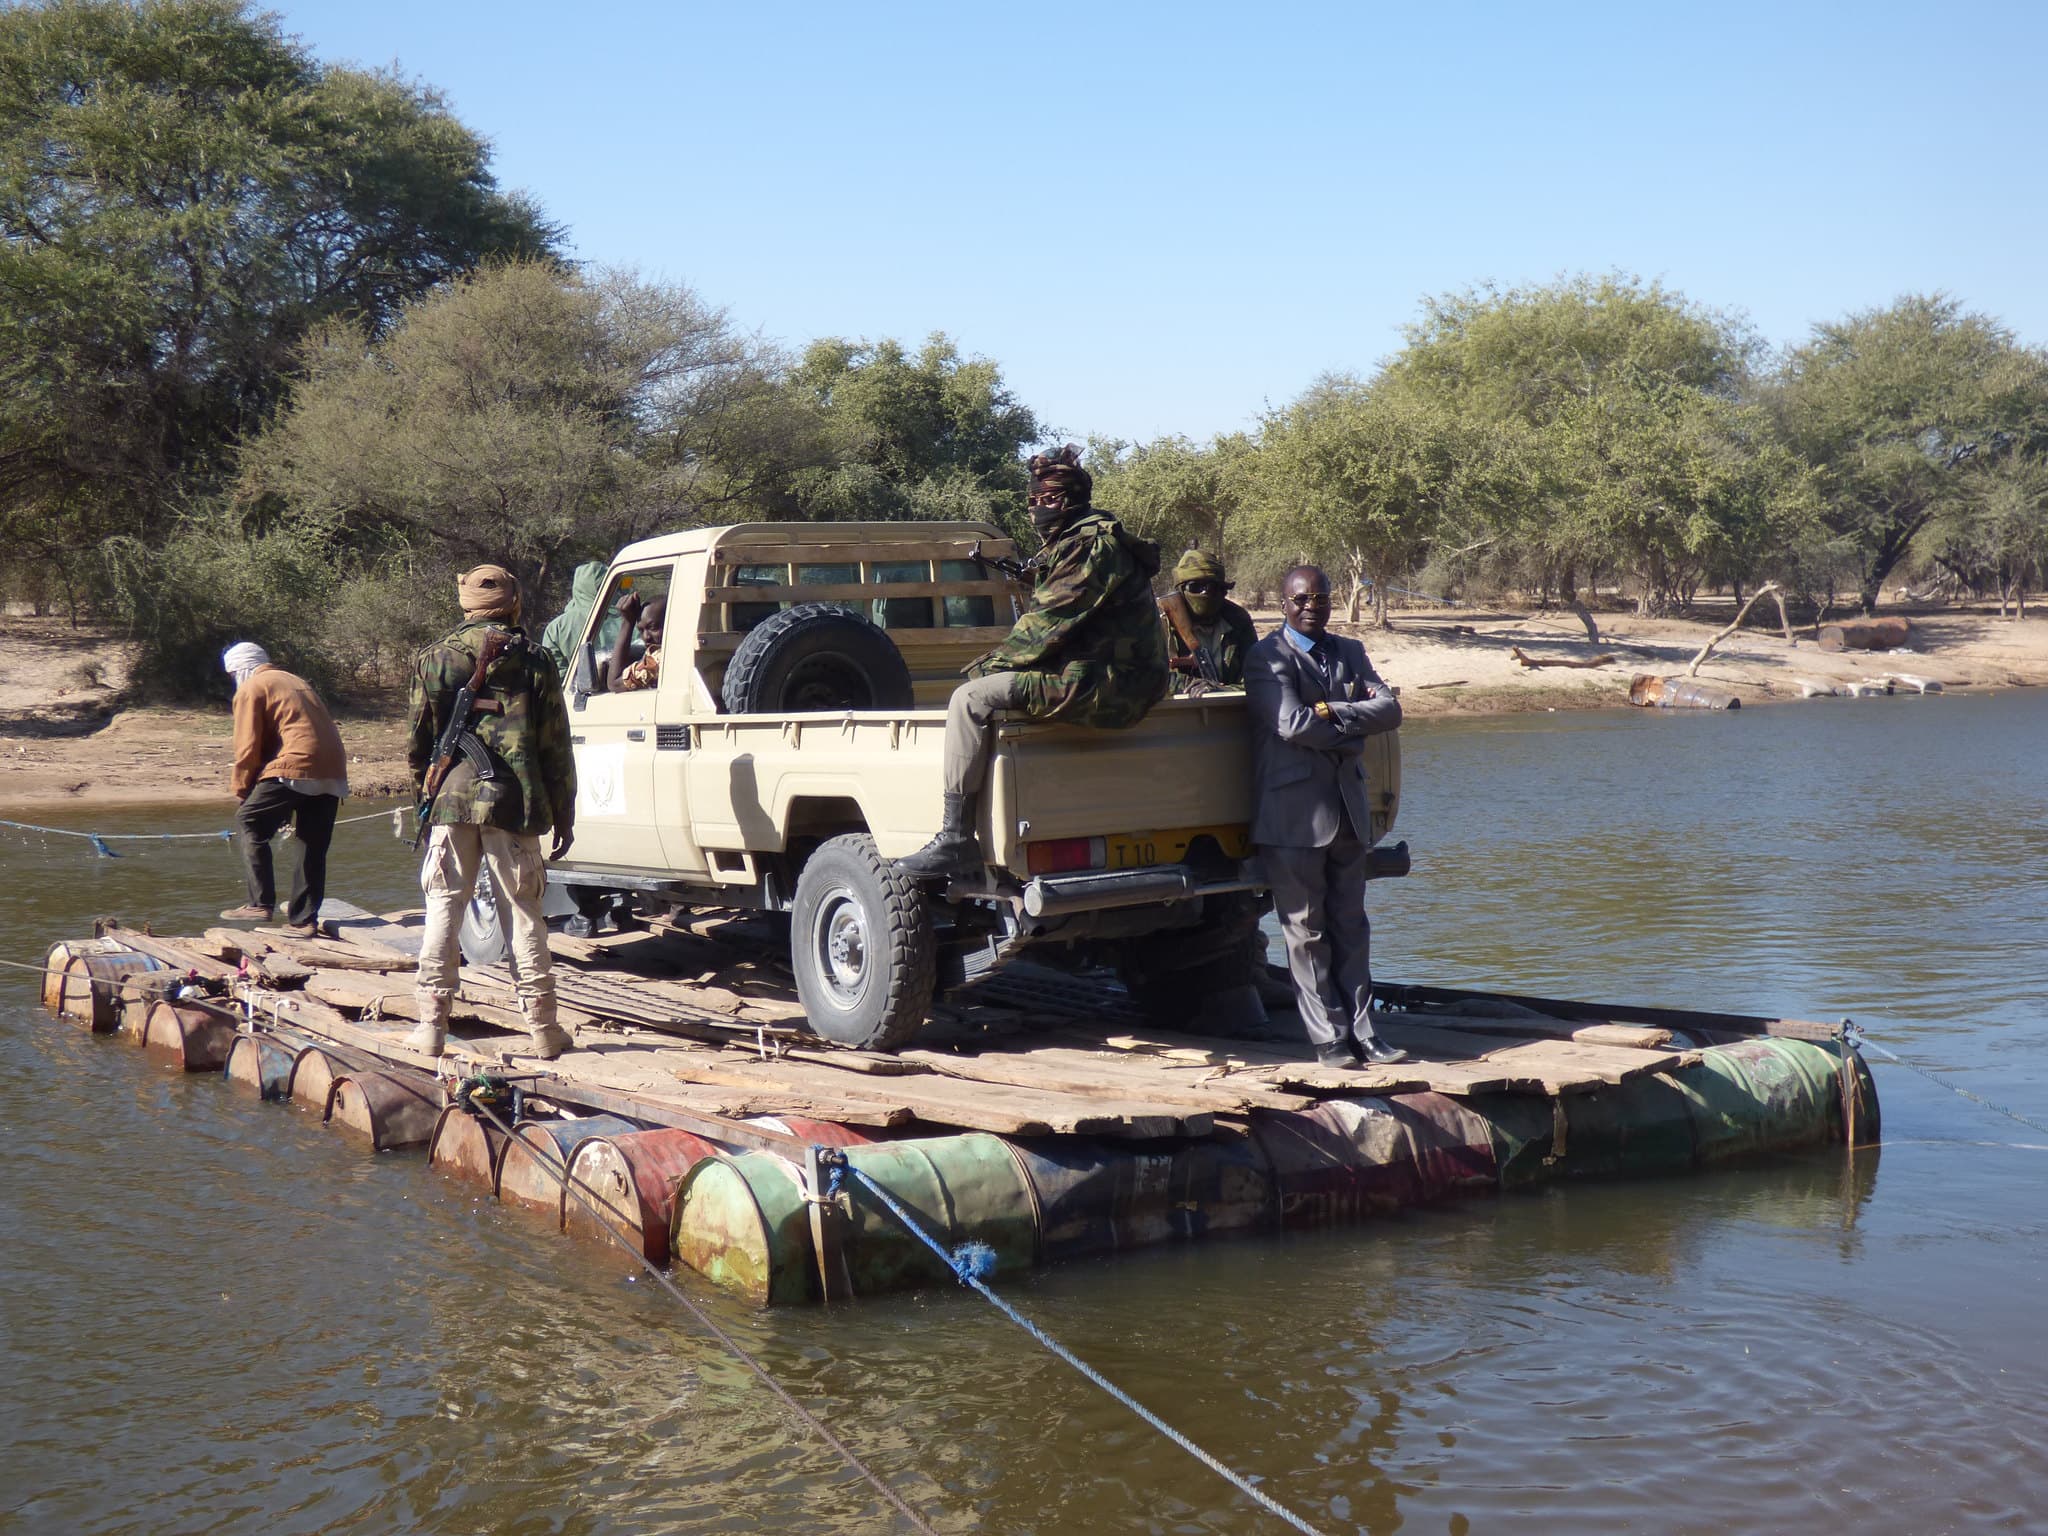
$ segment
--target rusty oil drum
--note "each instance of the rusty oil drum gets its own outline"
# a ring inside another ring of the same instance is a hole
[[[548,1215],[559,1228],[562,1217],[563,1185],[571,1159],[580,1143],[589,1137],[628,1133],[640,1127],[616,1115],[598,1114],[589,1116],[526,1120],[518,1124],[499,1152],[494,1185],[499,1200]]]
[[[333,1079],[323,1114],[327,1123],[366,1142],[377,1152],[425,1145],[430,1140],[442,1108],[442,1096],[436,1080],[417,1073],[355,1069]]]
[[[769,1152],[721,1154],[696,1163],[677,1187],[673,1215],[673,1258],[716,1284],[759,1305],[798,1303],[819,1296],[808,1215],[796,1166]]]
[[[264,1100],[281,1100],[289,1097],[293,1068],[301,1048],[295,1043],[267,1033],[238,1035],[231,1049],[224,1069],[227,1080],[239,1090],[254,1094]]]
[[[617,1234],[652,1263],[668,1264],[673,1240],[671,1221],[676,1186],[696,1163],[720,1154],[719,1146],[687,1130],[662,1128],[587,1138],[576,1147],[568,1169],[569,1191],[563,1196],[563,1226],[573,1235],[602,1239],[607,1231]]]
[[[1767,1038],[1708,1048],[1698,1066],[1673,1074],[1676,1089],[1691,1116],[1699,1162],[1711,1163],[1757,1151],[1778,1151],[1842,1138],[1842,1110],[1838,1055],[1819,1044],[1795,1039]]]
[[[173,1063],[189,1072],[222,1071],[240,1034],[242,1015],[238,1009],[202,1000],[158,999],[147,1006],[140,1042],[151,1055]]]
[[[475,1184],[487,1192],[493,1188],[498,1160],[509,1133],[489,1120],[453,1103],[442,1110],[429,1144],[428,1162],[433,1171],[466,1183]]]
[[[1280,1225],[1289,1228],[1308,1228],[1346,1224],[1418,1204],[1422,1197],[1422,1184],[1406,1128],[1388,1110],[1369,1099],[1324,1101],[1308,1111],[1266,1111],[1252,1117],[1252,1129],[1272,1167],[1277,1190]]]
[[[131,951],[73,954],[65,960],[57,994],[58,1013],[98,1033],[112,1033],[121,1026],[121,991],[124,979],[136,973],[161,971],[166,968],[156,958]]]

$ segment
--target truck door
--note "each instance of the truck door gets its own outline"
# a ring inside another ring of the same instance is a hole
[[[662,612],[674,581],[673,558],[614,570],[590,621],[569,690],[569,719],[578,780],[575,844],[571,857],[578,863],[646,873],[659,856],[660,840],[655,814],[656,684],[662,657],[646,644],[650,611]],[[629,598],[637,599],[640,611],[619,665],[614,666],[618,638],[627,627],[621,613]],[[587,679],[591,687],[585,693],[576,684]]]

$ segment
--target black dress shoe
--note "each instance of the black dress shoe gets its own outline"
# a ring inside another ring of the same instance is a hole
[[[1365,1065],[1386,1065],[1400,1062],[1408,1059],[1408,1053],[1403,1049],[1391,1046],[1374,1036],[1364,1040],[1352,1042],[1360,1060]]]
[[[1352,1042],[1345,1039],[1316,1047],[1316,1058],[1319,1065],[1328,1068],[1347,1070],[1355,1068],[1361,1064],[1361,1059]]]

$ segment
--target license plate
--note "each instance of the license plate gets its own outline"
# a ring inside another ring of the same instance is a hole
[[[1189,828],[1106,837],[1106,868],[1114,870],[1184,862],[1191,844],[1198,838],[1211,837],[1226,858],[1245,858],[1251,851],[1248,824]]]

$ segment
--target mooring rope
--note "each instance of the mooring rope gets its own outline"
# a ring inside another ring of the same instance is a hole
[[[994,1254],[985,1244],[969,1243],[951,1254],[918,1223],[887,1191],[861,1170],[846,1162],[836,1149],[819,1148],[819,1159],[833,1170],[829,1193],[837,1195],[842,1170],[876,1197],[898,1222],[937,1256],[962,1284],[972,1288],[1063,1362],[1276,1517],[1307,1536],[1322,1536],[1318,1529],[1255,1486],[1248,1478],[1234,1471],[1116,1385],[1004,1300],[981,1277],[993,1266]]]
[[[816,1414],[805,1407],[741,1344],[696,1303],[671,1278],[610,1223],[596,1204],[566,1178],[566,1169],[559,1169],[541,1161],[566,1195],[575,1198],[596,1223],[692,1316],[697,1324],[755,1374],[798,1419],[832,1449],[880,1495],[911,1528],[925,1536],[937,1536],[937,1532],[843,1442]],[[471,1095],[469,1103],[510,1138],[514,1130],[486,1103]]]
[[[1944,1080],[1927,1069],[1887,1049],[1859,1030],[1851,1029],[1852,1044],[1870,1049],[1889,1062],[1903,1066],[1944,1089],[2038,1132],[2048,1135],[2048,1125],[1957,1085]]]
[[[105,858],[122,857],[109,844],[116,841],[150,842],[188,840],[213,841],[231,841],[235,834],[232,828],[206,832],[186,833],[106,833],[81,831],[0,819],[0,826],[27,833],[81,839],[91,843],[95,856]],[[377,811],[338,820],[333,824],[337,827],[393,816],[393,811]]]

